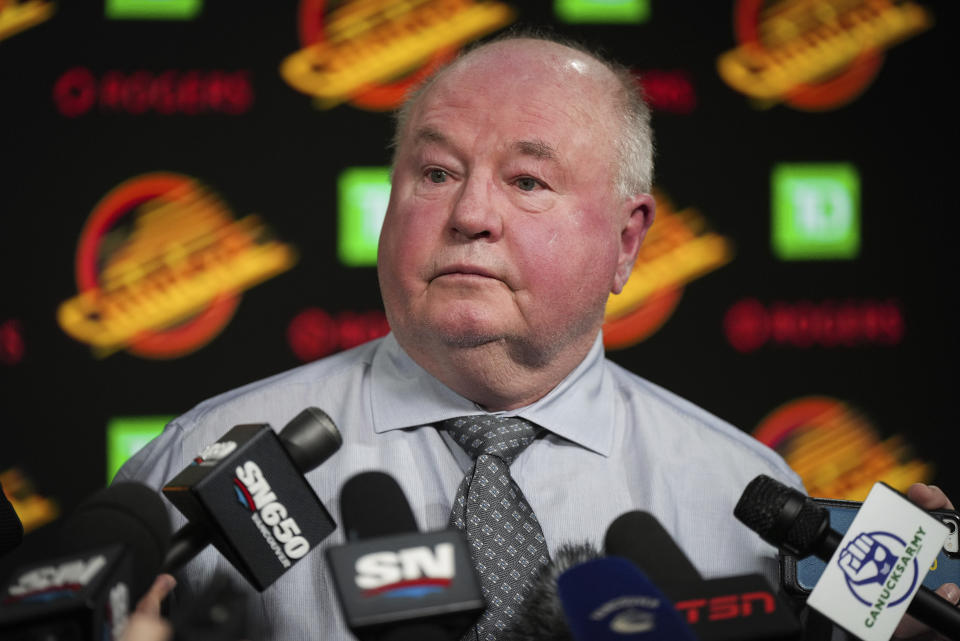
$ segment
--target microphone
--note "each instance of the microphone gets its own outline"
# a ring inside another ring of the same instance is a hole
[[[192,463],[163,487],[163,493],[190,521],[172,537],[169,553],[163,562],[163,572],[174,572],[212,543],[259,592],[266,589],[335,529],[337,525],[303,476],[331,456],[340,446],[342,439],[330,417],[321,410],[309,406],[291,420],[278,434],[267,424],[236,425],[213,444],[206,447]]]
[[[18,546],[22,540],[23,536],[23,528],[22,523],[12,505],[6,496],[0,484],[0,558]]]
[[[577,641],[601,641],[619,639],[643,639],[649,641],[696,641],[696,637],[672,604],[650,580],[630,562],[623,558],[607,557],[587,561],[564,571],[557,579],[558,594],[573,638]]]
[[[828,511],[810,500],[804,494],[765,475],[759,475],[747,485],[734,511],[735,517],[753,530],[765,541],[801,558],[812,555],[829,562],[844,537],[830,528]],[[907,608],[908,613],[938,631],[952,638],[960,638],[960,613],[955,606],[925,586],[921,586]]]
[[[550,562],[541,568],[534,578],[531,590],[521,607],[521,611],[507,631],[504,641],[573,641],[565,616],[563,606],[558,596],[557,582],[560,575],[569,569],[585,562],[601,558],[600,552],[589,543],[569,544],[561,544],[551,556]]]
[[[0,637],[7,639],[39,639],[118,640],[122,635],[132,608],[147,590],[158,573],[167,548],[170,523],[163,502],[155,491],[138,483],[117,483],[87,498],[65,523],[61,532],[60,556],[26,565],[13,572],[0,594]]]
[[[327,548],[326,554],[346,624],[360,641],[404,641],[425,640],[448,641],[460,638],[486,606],[464,536],[459,530],[449,529],[421,534],[403,492],[393,478],[383,472],[365,472],[348,479],[341,492],[341,515],[348,538],[348,544]]]
[[[682,585],[694,584],[703,581],[701,574],[655,517],[648,512],[640,511],[632,511],[623,514],[613,521],[605,534],[604,547],[607,554],[625,558],[633,563],[640,569],[657,585],[669,593],[667,588],[675,584]]]
[[[800,623],[788,604],[783,601],[761,574],[753,574],[704,580],[696,568],[654,516],[646,512],[634,511],[620,516],[610,526],[605,537],[605,547],[608,554],[625,558],[634,564],[654,582],[673,602],[701,641],[767,641],[797,639],[801,632]]]

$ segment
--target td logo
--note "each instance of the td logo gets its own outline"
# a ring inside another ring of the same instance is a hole
[[[844,163],[825,164],[780,164],[773,170],[771,188],[773,217],[771,226],[773,250],[781,260],[855,259],[860,249],[860,184],[858,172],[853,165]]]

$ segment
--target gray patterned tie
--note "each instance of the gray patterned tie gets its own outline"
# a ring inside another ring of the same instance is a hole
[[[478,415],[450,419],[438,424],[439,428],[449,431],[463,448],[475,461],[474,467],[465,477],[458,488],[450,518],[450,525],[466,532],[488,607],[475,626],[476,638],[470,632],[463,638],[494,641],[507,627],[531,588],[532,580],[541,566],[549,562],[549,555],[541,527],[517,484],[510,475],[509,465],[536,437],[541,428],[521,418]]]

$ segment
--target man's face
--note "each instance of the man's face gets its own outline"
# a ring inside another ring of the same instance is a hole
[[[396,154],[391,196],[381,236],[378,262],[381,290],[391,327],[404,347],[448,346],[474,347],[502,340],[519,356],[533,361],[549,357],[573,342],[591,342],[602,321],[603,308],[622,257],[621,231],[628,213],[612,189],[617,165],[613,142],[615,115],[610,102],[610,84],[597,81],[596,72],[577,52],[548,43],[515,41],[467,60],[436,81],[410,116]]]

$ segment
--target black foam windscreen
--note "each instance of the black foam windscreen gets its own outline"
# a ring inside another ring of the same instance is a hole
[[[0,486],[0,556],[5,554],[20,544],[24,534],[22,523],[12,505],[7,498],[3,490],[2,486]]]
[[[735,517],[757,533],[770,544],[783,548],[800,557],[811,555],[814,546],[820,542],[829,528],[829,514],[826,509],[810,500],[801,492],[765,475],[758,475],[745,488],[734,510]]]
[[[132,571],[131,594],[137,598],[147,590],[157,576],[168,547],[171,530],[169,517],[159,494],[145,485],[132,482],[121,482],[108,487],[87,498],[66,521],[61,532],[62,547],[65,553],[82,552],[95,547],[116,544],[124,546],[129,553],[132,561]]]
[[[304,474],[317,467],[338,450],[342,443],[342,438],[332,419],[321,409],[314,407],[307,407],[286,424],[279,433],[279,437],[299,470]]]
[[[520,608],[519,614],[505,633],[504,641],[574,641],[567,624],[562,604],[558,596],[558,577],[572,567],[600,558],[601,554],[595,547],[587,543],[569,544],[560,545],[552,555],[550,562],[538,571],[530,591]]]
[[[648,512],[638,511],[631,511],[620,516],[610,525],[605,536],[604,546],[606,554],[625,558],[633,563],[657,585],[662,587],[669,584],[700,582],[702,578],[699,572],[655,517]]]
[[[368,471],[356,475],[347,480],[340,492],[340,506],[342,521],[347,541],[355,541],[398,534],[419,532],[417,524],[404,493],[396,481],[388,474],[377,471]]]

